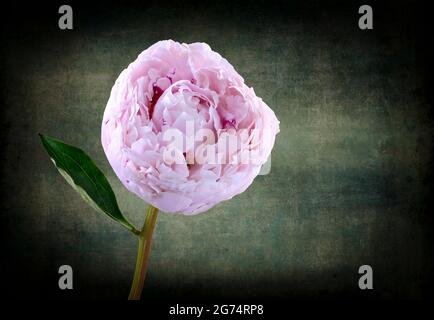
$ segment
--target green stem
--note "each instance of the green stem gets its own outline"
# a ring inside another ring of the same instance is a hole
[[[136,263],[134,276],[128,300],[140,300],[146,274],[149,254],[150,254],[152,238],[153,231],[156,223],[158,213],[158,209],[149,204],[147,213],[143,227],[141,231],[138,236],[139,240],[138,250]]]

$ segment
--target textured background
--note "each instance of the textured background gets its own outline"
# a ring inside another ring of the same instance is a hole
[[[270,175],[259,177],[245,193],[215,207],[206,214],[190,217],[159,214],[144,297],[158,299],[178,297],[203,298],[211,297],[322,298],[421,298],[427,295],[433,264],[431,252],[433,218],[429,215],[432,177],[432,96],[428,90],[428,69],[431,65],[422,6],[374,4],[374,31],[362,31],[357,28],[359,2],[333,2],[305,1],[298,3],[245,2],[241,3],[173,4],[153,2],[129,7],[114,3],[89,6],[73,3],[74,31],[60,31],[57,27],[57,4],[22,11],[18,5],[3,12],[1,63],[1,135],[2,153],[1,178],[2,290],[17,298],[23,292],[36,298],[126,298],[131,283],[136,251],[136,239],[121,227],[92,210],[60,177],[40,145],[37,133],[42,132],[81,147],[89,153],[108,176],[123,211],[138,226],[142,224],[146,205],[124,189],[107,163],[100,144],[100,124],[111,87],[120,72],[143,50],[158,40],[170,38],[182,42],[204,41],[230,61],[244,78],[273,109],[281,122],[281,130],[272,154],[272,169]],[[74,268],[74,290],[67,292],[57,289],[57,268],[67,263]],[[363,292],[358,289],[358,266],[369,263],[374,269],[374,291]]]

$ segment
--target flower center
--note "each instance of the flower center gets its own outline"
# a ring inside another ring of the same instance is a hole
[[[152,118],[155,107],[156,104],[159,98],[160,98],[164,91],[158,86],[154,84],[153,87],[153,95],[152,99],[149,104],[148,110],[149,114],[149,119],[153,119]]]

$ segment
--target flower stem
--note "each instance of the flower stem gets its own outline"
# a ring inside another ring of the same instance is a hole
[[[147,213],[143,227],[141,231],[138,236],[139,240],[138,250],[136,263],[134,276],[128,300],[140,300],[141,293],[143,288],[147,270],[148,258],[150,253],[152,238],[153,231],[156,223],[158,213],[158,209],[149,204]]]

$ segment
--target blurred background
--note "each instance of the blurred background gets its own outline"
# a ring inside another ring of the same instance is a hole
[[[293,299],[419,299],[428,297],[434,264],[432,253],[433,221],[431,214],[433,153],[432,37],[425,2],[395,1],[308,1],[255,1],[177,2],[147,1],[142,3],[106,2],[89,3],[69,1],[74,13],[74,29],[63,31],[58,28],[60,2],[40,4],[2,4],[1,66],[1,177],[1,288],[11,299],[26,296],[34,298],[77,299],[127,299],[132,279],[137,247],[136,239],[131,234],[84,203],[57,172],[40,143],[37,133],[41,132],[82,148],[94,158],[111,183],[122,211],[138,226],[142,225],[147,205],[124,189],[109,166],[100,143],[100,123],[111,88],[120,72],[142,51],[159,40],[170,39],[187,43],[203,41],[226,58],[275,112],[280,121],[280,130],[272,155],[271,174],[258,177],[245,193],[218,205],[205,214],[189,217],[161,213],[158,218],[143,299]],[[58,290],[58,267],[65,263],[74,269],[74,290]],[[371,4],[374,14],[374,30],[360,30],[358,8],[363,4]],[[365,264],[371,265],[374,272],[374,290],[360,290],[358,268]]]

